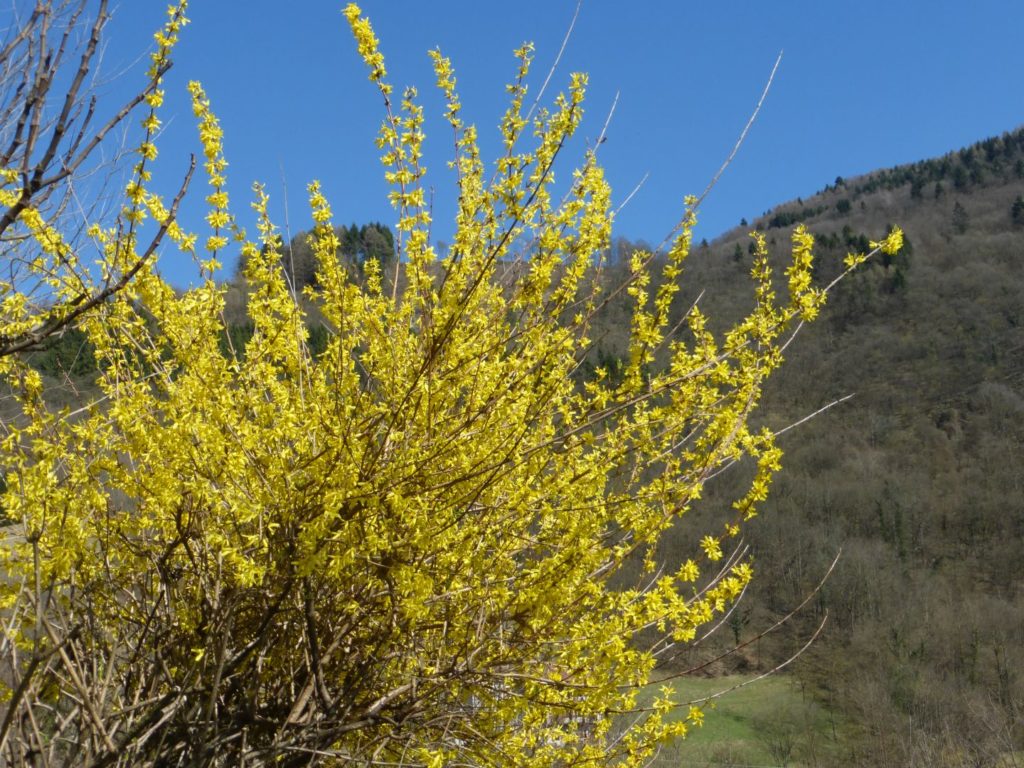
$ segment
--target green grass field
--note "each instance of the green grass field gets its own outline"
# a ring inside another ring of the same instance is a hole
[[[808,696],[803,695],[798,684],[786,675],[775,675],[737,689],[703,706],[706,715],[703,727],[692,729],[688,737],[664,748],[653,765],[657,768],[707,766],[760,767],[793,766],[828,766],[833,764],[837,748],[836,737],[842,738],[841,723]],[[710,696],[748,681],[752,678],[737,675],[713,678],[686,678],[673,682],[677,700],[684,702]],[[686,713],[686,707],[681,707],[680,715]],[[655,682],[652,691],[661,685]]]

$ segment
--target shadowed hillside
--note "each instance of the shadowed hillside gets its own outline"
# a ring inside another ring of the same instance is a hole
[[[760,659],[745,650],[733,664],[766,667],[793,651],[828,611],[830,622],[824,635],[791,669],[855,726],[841,752],[849,765],[906,766],[996,765],[1024,747],[1024,399],[1024,133],[1017,131],[939,158],[834,183],[807,200],[790,201],[751,221],[783,260],[792,227],[801,221],[817,236],[820,280],[831,281],[848,251],[863,251],[896,223],[906,231],[907,245],[898,256],[875,261],[837,286],[820,320],[800,332],[770,390],[764,409],[766,422],[776,430],[845,395],[855,396],[784,436],[785,463],[762,519],[748,530],[758,569],[752,592],[723,641],[744,640],[804,599],[841,548],[841,562],[812,606],[783,629],[781,638],[759,642]],[[742,277],[751,262],[745,227],[694,249],[683,307],[703,288],[702,306],[732,314],[751,301]],[[709,495],[710,508],[727,501],[730,483],[726,480]]]

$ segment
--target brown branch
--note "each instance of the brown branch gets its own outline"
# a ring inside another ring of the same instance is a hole
[[[171,223],[175,220],[178,208],[186,192],[196,166],[194,155],[190,162],[190,167],[165,219],[144,253],[138,259],[135,264],[114,283],[107,286],[88,297],[81,295],[70,301],[60,305],[50,312],[51,317],[34,328],[13,339],[0,337],[0,357],[6,356],[30,349],[37,346],[44,340],[74,322],[77,318],[124,289],[139,271],[150,259],[162,241]],[[61,310],[74,307],[65,315]]]

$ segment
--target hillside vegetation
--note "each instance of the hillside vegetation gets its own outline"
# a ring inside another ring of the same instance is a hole
[[[787,361],[771,388],[764,410],[769,425],[778,430],[845,395],[853,397],[786,434],[784,467],[762,519],[751,530],[757,573],[749,599],[722,641],[745,640],[804,599],[841,549],[839,565],[809,608],[784,627],[781,638],[761,641],[760,659],[747,650],[731,663],[764,667],[787,658],[828,612],[827,631],[791,668],[819,699],[857,727],[845,736],[844,758],[850,766],[996,766],[1024,748],[1024,397],[1024,132],[1020,130],[935,159],[837,182],[809,199],[786,203],[752,221],[782,252],[795,222],[804,222],[818,238],[819,276],[826,283],[841,269],[842,257],[897,224],[907,232],[907,246],[895,258],[878,261],[837,285],[821,322],[803,330],[787,352]],[[746,303],[739,274],[748,267],[747,232],[744,226],[697,250],[687,281],[692,301],[699,287],[710,306],[737,309]],[[723,492],[708,499],[712,507],[728,498]]]

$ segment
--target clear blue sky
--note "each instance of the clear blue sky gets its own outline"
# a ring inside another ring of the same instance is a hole
[[[756,103],[778,52],[785,54],[764,109],[737,158],[702,209],[697,236],[709,238],[785,200],[814,193],[836,178],[937,155],[1023,124],[1024,4],[1004,1],[891,0],[699,2],[586,0],[549,95],[577,69],[590,73],[588,110],[581,137],[596,138],[617,91],[620,98],[602,155],[618,201],[647,173],[650,178],[617,220],[616,234],[657,242],[676,223],[684,194],[700,192],[728,153]],[[340,223],[394,220],[373,141],[382,115],[380,100],[357,56],[338,0],[298,0],[294,2],[195,0],[168,85],[158,177],[169,191],[198,145],[184,86],[189,79],[202,80],[225,130],[230,189],[236,211],[248,225],[249,185],[258,178],[268,185],[278,223],[284,227],[282,174],[286,178],[290,232],[310,226],[303,187],[313,178],[321,179]],[[428,164],[435,191],[435,239],[450,237],[454,190],[446,167],[452,140],[443,123],[426,49],[438,46],[453,60],[467,120],[478,124],[486,157],[493,157],[506,83],[515,71],[511,50],[526,40],[536,44],[533,92],[543,81],[573,15],[577,0],[519,0],[515,2],[368,0],[361,5],[376,27],[394,86],[418,85],[428,112]],[[110,28],[104,64],[109,72],[130,65],[147,46],[150,33],[160,24],[165,3],[123,0]],[[202,188],[195,186],[185,222],[202,231]],[[142,74],[138,66],[111,84],[111,91],[136,85]],[[179,283],[188,280],[188,270],[165,259],[163,272]],[[579,144],[566,154],[563,178],[583,147]]]

